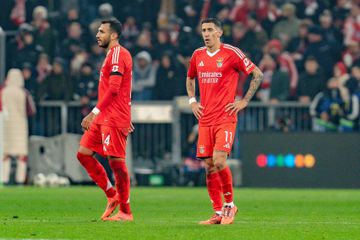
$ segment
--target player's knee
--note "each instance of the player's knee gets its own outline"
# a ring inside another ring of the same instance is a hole
[[[82,154],[82,153],[78,151],[77,154],[77,159],[80,161],[78,162],[82,162],[84,154]]]
[[[83,153],[79,151],[77,153],[77,158],[79,162],[83,165],[85,164],[83,163],[85,163],[88,156],[92,156],[90,155],[88,155]]]
[[[80,152],[80,154],[88,156],[92,156],[94,153],[92,150],[82,146],[80,146],[78,150],[78,155]]]

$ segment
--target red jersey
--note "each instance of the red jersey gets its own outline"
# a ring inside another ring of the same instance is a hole
[[[248,75],[252,72],[255,66],[242,52],[240,49],[227,44],[221,44],[220,49],[213,53],[207,51],[206,46],[195,50],[191,58],[187,75],[189,78],[193,78],[197,77],[200,93],[200,103],[204,108],[203,115],[199,120],[199,126],[209,126],[238,121],[236,115],[229,116],[225,111],[225,108],[228,103],[233,103],[235,99],[239,76],[239,72],[243,72]]]
[[[119,90],[116,96],[111,101],[109,105],[105,107],[95,119],[94,123],[112,127],[129,127],[131,119],[131,104],[132,58],[128,50],[119,45],[116,45],[108,51],[102,66],[100,74],[98,90],[98,103],[103,99],[105,94],[109,89],[111,84],[119,86]],[[110,82],[115,81],[117,82]]]

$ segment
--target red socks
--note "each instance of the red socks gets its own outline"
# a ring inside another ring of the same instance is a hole
[[[221,211],[222,209],[222,199],[221,190],[222,192],[221,181],[218,172],[214,172],[216,173],[210,173],[206,175],[206,180],[208,192],[209,195],[213,206],[214,211]]]
[[[227,166],[226,168],[218,172],[220,178],[222,189],[226,203],[230,203],[233,202],[233,191],[232,178],[232,174],[230,168]]]
[[[105,193],[108,198],[111,198],[115,196],[116,192],[108,178],[108,177],[105,170],[101,164],[92,156],[81,154],[83,153],[77,152],[77,157],[79,161],[86,170],[88,174],[92,179]]]
[[[115,183],[117,191],[120,197],[120,208],[122,212],[127,213],[131,213],[130,206],[130,180],[127,168],[125,161],[121,161],[111,160],[109,162],[110,166],[113,171],[115,178]]]

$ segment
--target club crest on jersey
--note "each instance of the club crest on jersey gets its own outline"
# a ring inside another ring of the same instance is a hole
[[[222,67],[223,63],[223,58],[219,58],[215,61],[217,61],[217,67],[220,68]]]
[[[199,148],[199,153],[202,154],[205,152],[205,146],[204,145],[200,145]]]

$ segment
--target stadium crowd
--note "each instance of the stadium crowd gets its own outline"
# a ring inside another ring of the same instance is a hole
[[[360,9],[358,0],[308,0],[304,1],[264,0],[156,0],[149,1],[137,0],[130,1],[72,0],[49,1],[44,0],[8,0],[1,4],[3,13],[0,17],[0,26],[6,31],[16,30],[16,34],[7,38],[7,69],[18,68],[22,70],[25,81],[25,87],[33,96],[36,101],[52,100],[79,101],[84,105],[84,116],[89,110],[88,103],[97,98],[97,76],[105,53],[96,45],[95,36],[101,20],[114,16],[124,24],[120,43],[130,50],[134,58],[133,77],[133,100],[171,100],[176,96],[185,95],[185,77],[189,58],[194,49],[203,45],[199,27],[200,18],[217,17],[223,24],[223,42],[240,47],[264,73],[264,79],[259,90],[255,96],[256,100],[274,104],[284,101],[296,101],[311,105],[311,114],[317,121],[319,131],[326,131],[340,128],[345,131],[354,129],[359,120],[360,76]],[[246,76],[240,76],[237,96],[241,98],[248,83]]]

